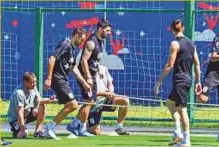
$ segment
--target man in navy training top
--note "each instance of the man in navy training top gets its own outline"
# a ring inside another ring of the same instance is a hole
[[[200,87],[200,68],[199,59],[197,53],[196,48],[193,42],[184,36],[183,31],[184,33],[184,26],[181,20],[177,19],[172,22],[171,27],[173,33],[175,37],[175,40],[171,42],[170,47],[170,53],[168,61],[164,69],[162,74],[156,84],[154,88],[155,95],[159,93],[159,88],[163,80],[168,74],[173,67],[173,88],[170,94],[168,99],[175,102],[171,107],[174,107],[174,109],[170,109],[170,105],[168,107],[173,117],[173,119],[180,119],[182,124],[183,131],[183,141],[182,141],[175,145],[175,146],[180,147],[191,146],[189,128],[190,130],[189,123],[189,119],[187,111],[187,96],[189,92],[190,88],[192,84],[192,66],[194,63],[195,67],[195,71],[196,87]],[[175,117],[177,113],[179,117],[175,118]]]
[[[79,69],[82,75],[86,81],[91,87],[91,91],[87,92],[80,82],[78,82],[81,90],[82,96],[84,100],[87,104],[85,104],[80,108],[79,113],[72,123],[68,125],[67,129],[74,134],[78,136],[94,136],[88,132],[86,127],[87,127],[86,123],[88,119],[89,114],[91,107],[95,100],[97,96],[97,89],[96,76],[98,71],[98,67],[100,63],[100,59],[104,49],[104,39],[108,37],[110,35],[112,26],[109,21],[105,20],[107,19],[103,19],[99,21],[97,25],[97,29],[95,33],[91,34],[91,36],[86,40],[79,63]]]
[[[219,85],[219,34],[217,34],[213,40],[212,47],[212,51],[209,64],[208,65],[207,70],[205,75],[203,84],[202,85],[202,92],[198,98],[199,102],[205,103],[207,102],[209,98],[209,94],[212,92],[213,88],[215,88],[216,87],[218,91]],[[219,141],[219,132],[216,140]]]
[[[76,64],[76,60],[75,50],[76,46],[78,46],[82,44],[86,37],[86,31],[82,28],[75,28],[72,33],[72,36],[69,38],[67,38],[59,43],[53,55],[49,58],[47,79],[45,81],[45,88],[48,89],[51,87],[55,92],[59,103],[64,104],[64,108],[60,110],[60,111],[56,116],[53,121],[47,123],[45,133],[52,138],[56,139],[55,131],[56,125],[60,123],[68,114],[72,112],[78,108],[78,103],[75,98],[73,94],[72,90],[69,84],[68,77],[69,72],[72,71],[75,75],[77,79],[81,84],[85,91],[90,91],[90,85],[84,79],[81,75]]]

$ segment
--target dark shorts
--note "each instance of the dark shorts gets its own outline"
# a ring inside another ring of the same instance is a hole
[[[55,92],[56,96],[58,100],[59,104],[66,104],[66,103],[71,101],[75,99],[71,88],[67,79],[63,79],[62,78],[58,79],[53,79],[51,87]]]
[[[81,90],[82,98],[85,100],[96,100],[97,94],[97,86],[96,79],[96,75],[94,75],[93,77],[92,75],[93,85],[92,89],[91,94],[87,94],[89,93],[85,92],[85,89],[84,89],[82,84],[78,81],[79,86]]]
[[[181,82],[183,83],[175,83],[173,84],[173,88],[168,98],[173,101],[175,101],[176,107],[181,106],[186,107],[187,105],[187,99],[191,85],[189,82],[189,84],[187,83]]]
[[[211,91],[212,93],[213,88],[217,87],[217,90],[219,90],[219,72],[217,71],[209,71],[211,72],[207,72],[204,79],[202,90],[202,94],[205,94],[203,95],[208,96]]]
[[[116,109],[111,106],[103,106],[102,108],[96,111],[92,112],[89,113],[88,122],[89,127],[96,126],[94,125],[100,124],[101,119],[102,117],[102,113],[103,111],[108,112],[114,112]],[[112,105],[113,101],[108,101],[104,104]]]
[[[11,127],[11,131],[13,132],[13,136],[16,137],[20,130],[20,128],[18,124],[18,120],[10,122],[9,123]],[[24,118],[25,122],[25,124],[27,124],[37,120],[37,118],[33,116],[32,111],[34,109],[31,109],[31,111],[28,116]]]

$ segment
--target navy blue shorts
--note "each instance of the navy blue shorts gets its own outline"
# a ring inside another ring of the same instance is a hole
[[[59,104],[66,104],[66,103],[71,101],[75,99],[71,88],[67,79],[59,78],[61,79],[54,79],[53,77],[51,88],[54,90],[58,100]]]
[[[99,124],[102,117],[102,113],[103,111],[108,112],[113,112],[117,109],[112,108],[112,106],[103,106],[102,108],[96,111],[92,112],[89,113],[88,122],[89,127],[95,126],[95,125]],[[108,101],[104,104],[112,105],[113,101]]]
[[[205,94],[203,95],[208,96],[211,91],[212,93],[213,88],[217,87],[217,90],[219,90],[219,71],[209,71],[211,72],[207,72],[204,79],[202,90],[202,94]]]
[[[78,81],[79,86],[81,90],[82,98],[85,100],[96,100],[97,94],[97,86],[96,79],[96,75],[92,76],[93,83],[92,92],[91,90],[91,95],[89,95],[86,91],[85,93],[85,89],[84,89],[82,84]]]
[[[187,100],[188,94],[191,86],[190,82],[189,84],[187,83],[181,82],[183,83],[175,83],[173,84],[173,88],[168,98],[173,101],[175,101],[176,107],[183,106],[181,107],[186,107],[187,105]]]

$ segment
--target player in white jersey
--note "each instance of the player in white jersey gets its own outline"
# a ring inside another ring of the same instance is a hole
[[[103,134],[103,133],[100,128],[100,121],[102,116],[102,112],[104,111],[111,112],[116,110],[116,109],[115,105],[119,106],[118,114],[117,125],[115,131],[118,135],[129,135],[129,133],[123,128],[123,124],[126,116],[128,112],[129,100],[126,96],[121,96],[114,93],[113,79],[110,74],[108,70],[105,66],[101,65],[100,64],[96,79],[97,83],[97,94],[96,105],[93,105],[89,114],[88,122],[89,128],[90,129],[88,129],[90,133],[98,135],[99,134]],[[113,105],[115,106],[107,106],[109,105]]]

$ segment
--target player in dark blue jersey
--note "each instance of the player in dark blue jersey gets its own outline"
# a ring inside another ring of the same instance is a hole
[[[77,28],[73,30],[72,37],[68,38],[67,38],[61,42],[60,42],[56,48],[55,53],[49,58],[47,79],[45,81],[45,88],[48,89],[51,87],[55,92],[57,97],[60,104],[64,104],[64,108],[57,114],[53,121],[47,124],[46,127],[46,134],[53,138],[56,138],[55,131],[55,126],[61,122],[68,114],[72,112],[78,108],[78,104],[74,96],[71,88],[68,81],[68,75],[71,70],[75,75],[77,79],[81,84],[85,90],[86,91],[90,91],[90,86],[84,79],[81,75],[76,64],[75,48],[80,45],[82,44],[86,37],[86,31],[82,28]]]
[[[97,31],[88,38],[84,45],[84,46],[79,64],[79,69],[82,75],[85,79],[86,81],[92,88],[90,92],[86,92],[86,90],[79,81],[79,85],[81,89],[82,96],[85,102],[90,104],[86,104],[81,107],[79,111],[79,118],[75,118],[73,122],[66,128],[73,133],[73,134],[83,136],[93,136],[92,134],[88,133],[86,126],[86,124],[91,107],[95,100],[97,95],[97,90],[96,77],[98,69],[98,67],[100,63],[100,58],[104,48],[104,39],[108,37],[110,34],[112,25],[105,19],[103,19],[98,22],[97,27]],[[77,130],[78,124],[79,126],[79,133]]]
[[[179,119],[181,119],[182,126],[184,133],[183,131],[183,136],[184,140],[175,145],[178,146],[183,147],[187,146],[191,146],[189,130],[189,119],[187,111],[187,96],[189,92],[190,88],[192,84],[192,66],[194,62],[195,68],[195,72],[196,86],[200,85],[200,68],[199,59],[197,53],[196,48],[193,42],[184,36],[183,32],[184,28],[183,24],[181,20],[174,20],[171,25],[171,27],[172,31],[175,36],[175,40],[171,42],[170,47],[170,53],[168,61],[164,69],[162,74],[159,79],[154,88],[155,94],[159,94],[159,88],[163,80],[169,73],[172,68],[173,70],[173,88],[170,94],[168,99],[174,102],[174,106],[172,105],[171,107],[175,107],[174,109],[170,109],[169,105],[168,107],[173,117],[175,120],[175,116],[178,112]]]
[[[210,61],[208,65],[207,70],[205,75],[202,89],[202,93],[199,97],[199,101],[204,103],[208,101],[208,98],[209,94],[212,90],[214,88],[219,86],[219,34],[217,34],[214,39],[212,45],[212,51]]]
[[[208,65],[207,70],[205,75],[203,84],[202,85],[202,92],[200,96],[198,98],[199,102],[205,103],[207,102],[209,97],[209,93],[214,89],[212,88],[217,88],[218,90],[219,84],[219,34],[217,34],[214,39],[212,45],[212,51],[209,64]],[[217,141],[219,141],[219,133],[217,136]]]

